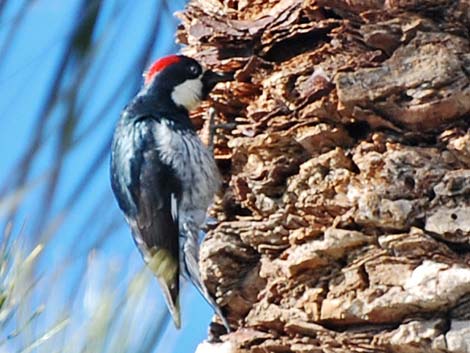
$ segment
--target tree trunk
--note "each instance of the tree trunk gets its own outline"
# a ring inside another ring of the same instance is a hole
[[[215,70],[236,71],[235,81],[219,86],[212,96],[219,123],[235,123],[234,127],[219,132],[214,150],[225,181],[224,194],[211,210],[218,223],[209,231],[201,250],[201,266],[204,280],[233,325],[235,331],[220,338],[236,352],[434,352],[470,352],[470,62],[470,2],[466,0],[332,0],[193,0],[179,16],[183,21],[177,38],[188,46],[183,50]],[[192,116],[196,124],[202,125],[207,104]],[[221,331],[213,324],[212,335],[219,336]]]

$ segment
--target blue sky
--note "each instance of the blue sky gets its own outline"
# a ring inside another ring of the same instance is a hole
[[[108,178],[108,157],[106,149],[110,134],[122,108],[135,92],[142,73],[132,71],[159,13],[163,14],[150,57],[154,59],[179,49],[173,44],[177,22],[170,14],[183,8],[184,1],[168,1],[170,9],[162,10],[155,1],[104,0],[93,36],[94,50],[88,70],[81,73],[71,60],[64,73],[57,102],[48,118],[41,136],[41,147],[35,155],[31,170],[24,185],[28,192],[22,200],[14,225],[17,241],[26,251],[39,242],[46,244],[44,251],[34,269],[34,274],[40,278],[30,299],[31,306],[45,304],[44,312],[28,332],[30,336],[9,341],[0,348],[0,353],[17,351],[57,321],[64,311],[70,312],[70,326],[50,341],[58,344],[74,336],[69,332],[85,325],[96,308],[96,298],[108,291],[119,298],[129,287],[129,282],[143,268],[140,256],[135,248],[128,230],[111,195]],[[8,210],[1,201],[15,192],[14,183],[18,176],[18,162],[32,141],[47,93],[71,34],[72,25],[81,19],[77,14],[83,0],[9,0],[0,16],[0,152],[0,216],[3,224]],[[193,288],[186,285],[182,297],[183,327],[179,332],[170,324],[162,334],[161,343],[153,352],[191,352],[205,336],[212,311]],[[142,296],[129,307],[144,318],[126,324],[137,343],[162,310],[166,310],[157,283],[148,273],[144,272],[145,289]],[[67,98],[76,92],[76,109],[70,122],[72,133],[68,140],[69,146],[55,184],[54,197],[46,203],[48,182],[54,173],[53,167],[58,157],[58,146],[63,142],[59,133],[68,111]],[[27,14],[18,18],[17,13],[25,5]],[[106,152],[102,158],[96,158],[100,151]],[[0,332],[0,342],[8,332]],[[86,179],[85,187],[80,183]]]

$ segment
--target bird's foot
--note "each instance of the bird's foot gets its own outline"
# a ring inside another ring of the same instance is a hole
[[[227,130],[232,129],[237,125],[234,123],[226,123],[216,124],[215,121],[216,110],[212,107],[210,107],[208,111],[209,119],[209,148],[212,152],[214,149],[214,143],[216,132],[218,129],[222,129]]]

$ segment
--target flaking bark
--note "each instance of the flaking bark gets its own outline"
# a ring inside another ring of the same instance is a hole
[[[214,151],[225,180],[224,193],[211,210],[216,221],[201,248],[201,269],[206,284],[226,313],[236,332],[220,337],[241,352],[431,352],[470,352],[470,131],[470,1],[387,0],[353,1],[255,0],[192,0],[180,15],[182,22],[177,38],[186,45],[185,52],[217,70],[236,71],[235,81],[219,86],[212,96],[220,123],[235,123],[235,127],[219,134]],[[201,128],[207,104],[193,115],[193,121]]]

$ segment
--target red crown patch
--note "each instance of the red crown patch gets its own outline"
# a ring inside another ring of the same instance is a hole
[[[145,84],[149,84],[155,76],[156,74],[172,64],[180,61],[182,59],[177,55],[170,55],[156,60],[144,74],[145,82]]]

